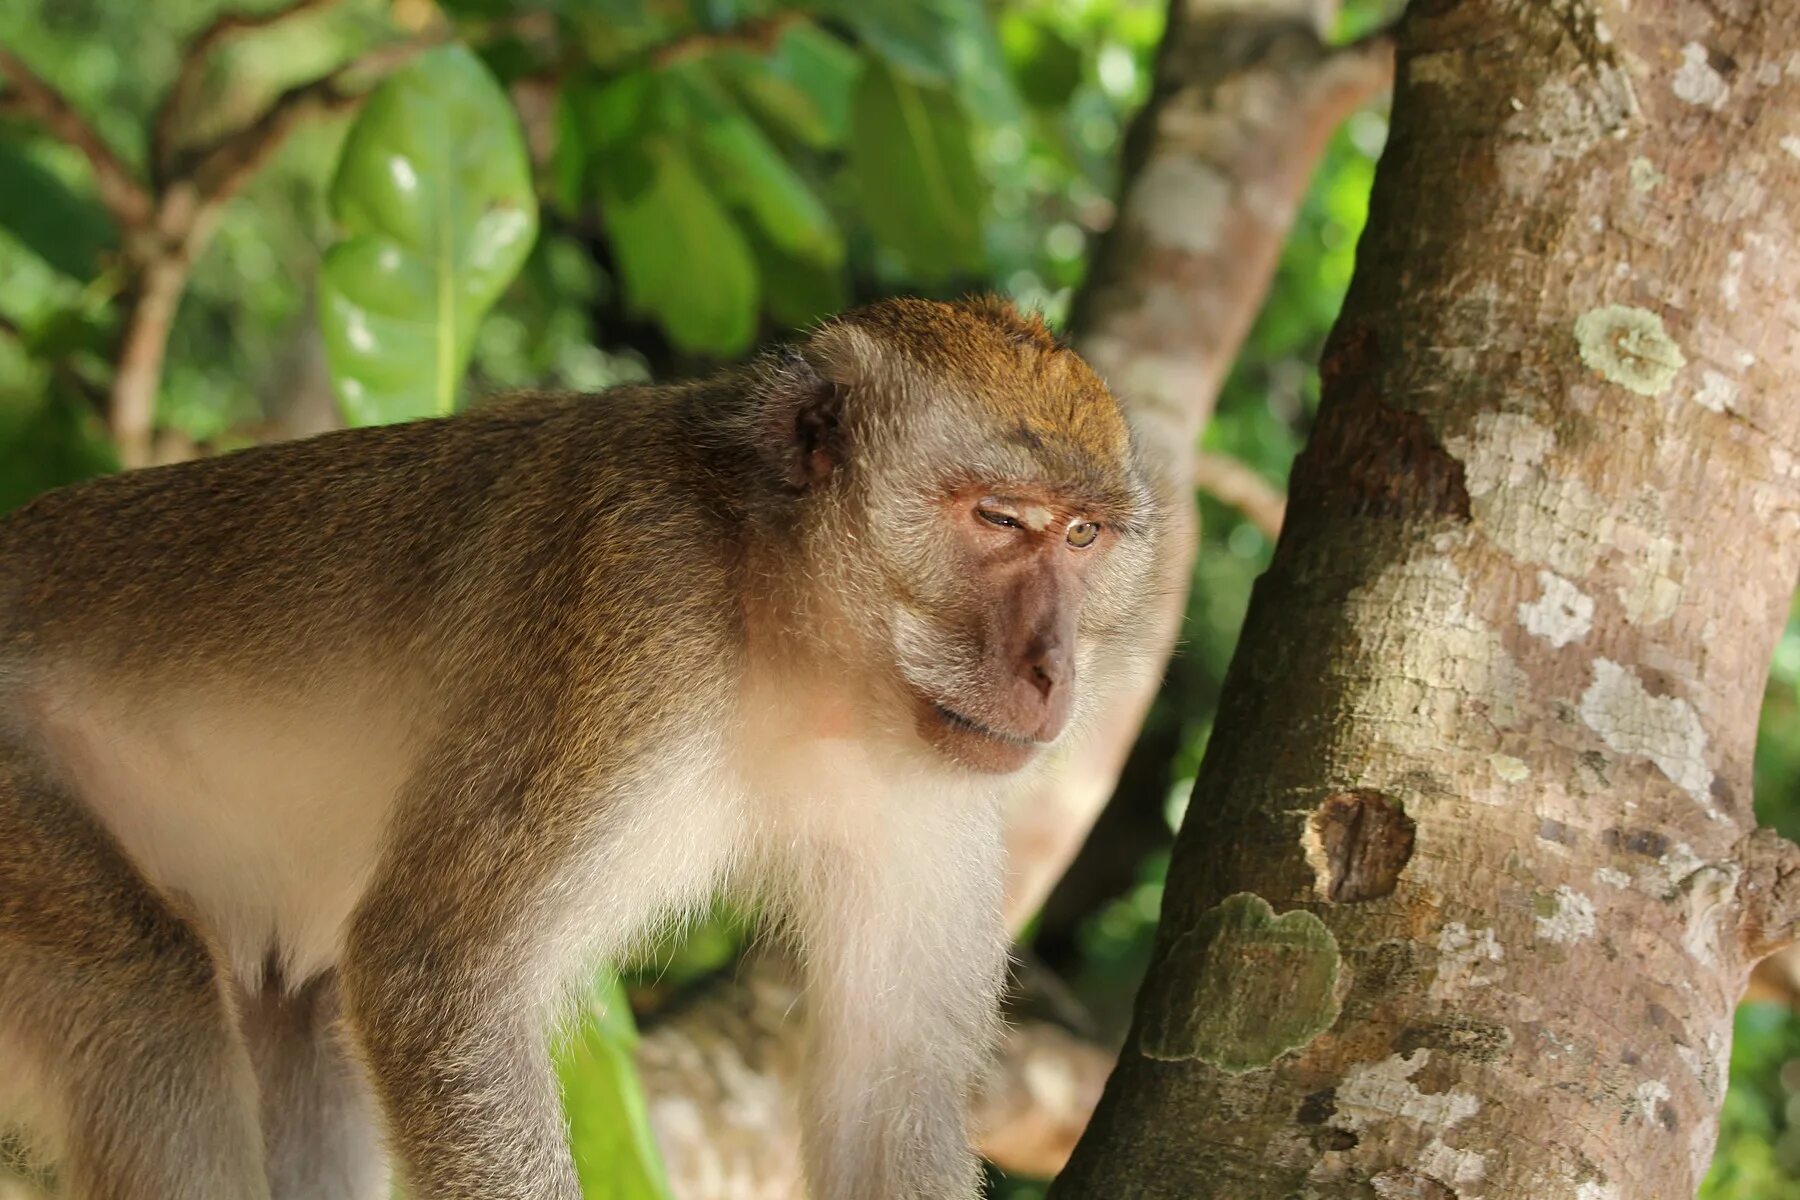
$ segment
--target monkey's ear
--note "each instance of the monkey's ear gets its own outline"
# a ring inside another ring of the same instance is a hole
[[[791,347],[778,353],[775,376],[776,385],[763,426],[763,454],[776,470],[782,485],[795,492],[804,492],[825,482],[844,461],[846,448],[843,412],[846,388],[822,376],[804,355]]]

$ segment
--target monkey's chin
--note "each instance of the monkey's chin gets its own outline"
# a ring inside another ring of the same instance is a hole
[[[967,769],[984,774],[1001,775],[1014,773],[1028,764],[1042,748],[1042,744],[1018,735],[990,728],[939,703],[929,702],[922,707],[918,722],[920,735],[940,753]]]

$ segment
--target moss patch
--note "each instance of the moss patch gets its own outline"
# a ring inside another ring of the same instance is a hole
[[[1204,913],[1194,927],[1178,936],[1156,968],[1140,1030],[1139,1049],[1147,1057],[1167,1061],[1199,1059],[1234,1075],[1262,1068],[1284,1054],[1308,1044],[1336,1021],[1340,1008],[1337,994],[1340,954],[1333,934],[1315,915],[1300,909],[1277,917],[1263,898],[1239,892]]]

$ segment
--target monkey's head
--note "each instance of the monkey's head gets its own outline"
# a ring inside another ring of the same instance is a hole
[[[1035,319],[995,299],[958,304],[894,299],[845,314],[768,363],[759,437],[778,478],[770,534],[786,541],[807,581],[797,623],[830,660],[866,679],[883,723],[966,769],[995,774],[1017,771],[1080,722],[1119,665],[1132,659],[1147,622],[1142,614],[1161,518],[1120,406],[1088,366]]]

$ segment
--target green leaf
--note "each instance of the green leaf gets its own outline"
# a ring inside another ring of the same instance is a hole
[[[119,469],[116,452],[88,402],[58,381],[29,398],[9,393],[0,395],[0,514],[21,505],[43,491]]]
[[[116,232],[105,212],[94,199],[76,193],[15,143],[0,139],[0,226],[55,270],[80,282],[91,281],[98,272],[100,253],[116,245]]]
[[[660,1155],[649,1125],[646,1101],[631,1053],[638,1037],[625,993],[617,978],[609,973],[600,985],[598,997],[573,1036],[558,1054],[557,1067],[570,1129],[570,1145],[585,1195],[613,1200],[668,1200],[671,1194]]]
[[[966,22],[969,0],[828,0],[819,7],[846,22],[861,39],[890,65],[922,83],[949,84],[954,68],[953,35]]]
[[[1042,109],[1059,110],[1065,107],[1084,76],[1084,59],[1081,49],[1045,21],[1021,14],[1009,14],[1001,29],[1006,58],[1022,97],[1032,105]]]
[[[743,234],[702,177],[687,148],[665,133],[656,133],[635,147],[637,154],[605,154],[596,165],[602,213],[633,309],[657,316],[676,345],[685,350],[722,355],[734,355],[749,347],[760,302],[756,264]]]
[[[843,309],[848,304],[848,280],[841,264],[824,265],[795,258],[753,231],[750,237],[761,273],[765,307],[776,322],[789,329],[808,326]]]
[[[320,311],[328,358],[342,409],[353,424],[383,423],[452,411],[478,323],[518,271],[537,233],[537,207],[523,138],[507,97],[472,52],[455,45],[433,50],[382,84],[366,104],[346,138],[330,191],[331,209],[347,236],[327,253],[321,274]]]
[[[932,281],[980,268],[984,256],[980,219],[987,193],[970,148],[967,124],[953,96],[941,88],[921,86],[882,66],[870,67],[855,94],[848,163],[862,211],[872,231],[922,279]]]
[[[717,68],[728,84],[771,125],[817,150],[839,146],[847,133],[853,88],[863,68],[863,58],[831,35],[808,23],[789,27],[770,54],[760,55],[738,49],[716,56]]]
[[[723,198],[749,213],[776,244],[796,257],[828,266],[843,261],[843,238],[823,203],[734,99],[701,65],[670,70],[667,83],[681,91],[692,134],[699,141],[699,161]]]

